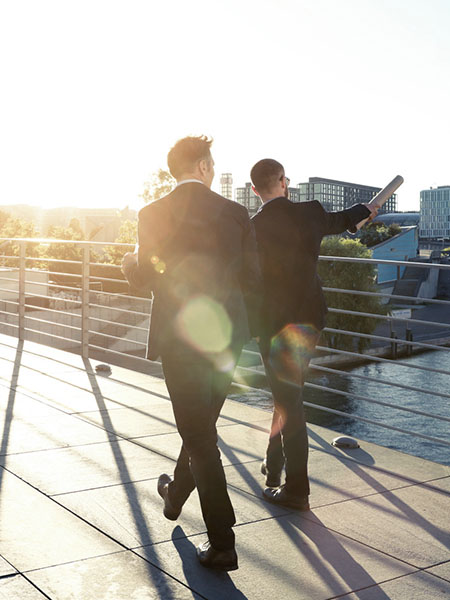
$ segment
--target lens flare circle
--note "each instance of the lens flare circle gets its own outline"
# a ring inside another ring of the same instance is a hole
[[[218,353],[222,352],[228,348],[231,342],[232,332],[232,325],[227,313],[223,306],[212,298],[204,295],[200,295],[190,299],[182,308],[179,312],[176,319],[176,325],[178,333],[184,340],[201,353]]]
[[[271,342],[269,358],[271,366],[276,373],[278,378],[287,382],[298,385],[303,385],[304,374],[309,361],[314,352],[319,332],[315,327],[311,325],[290,323],[284,327],[281,331],[272,338]]]

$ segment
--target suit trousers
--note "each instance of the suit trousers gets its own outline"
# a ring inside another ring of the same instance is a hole
[[[270,436],[266,454],[267,469],[269,473],[279,474],[285,465],[286,478],[285,487],[287,492],[296,496],[305,497],[309,495],[310,491],[308,475],[308,441],[306,423],[302,395],[305,376],[319,336],[316,332],[307,334],[307,341],[300,347],[290,348],[288,344],[273,343],[275,338],[260,340],[260,350],[274,402],[274,408]],[[301,340],[306,340],[304,334]]]
[[[213,359],[224,358],[219,356],[205,356],[178,340],[165,348],[161,355],[163,369],[173,408],[177,428],[183,442],[174,472],[174,477],[168,488],[169,499],[173,506],[181,508],[193,490],[197,487],[203,517],[211,544],[216,550],[227,550],[234,547],[234,533],[232,528],[235,523],[234,511],[228,495],[226,481],[217,440],[216,423],[230,386],[234,370],[234,361],[242,349],[242,344],[236,346],[229,354],[225,370],[221,369]]]

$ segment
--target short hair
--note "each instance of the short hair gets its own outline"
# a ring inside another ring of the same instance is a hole
[[[167,162],[171,174],[176,179],[184,173],[188,173],[194,170],[197,163],[201,160],[206,159],[211,159],[210,147],[213,141],[212,138],[203,135],[197,137],[189,136],[178,140],[168,153]]]
[[[282,164],[273,159],[262,159],[254,165],[250,172],[251,180],[256,190],[263,192],[271,190],[284,172],[284,168]]]

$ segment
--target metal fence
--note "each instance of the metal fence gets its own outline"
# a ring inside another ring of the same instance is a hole
[[[148,370],[149,361],[144,358],[151,305],[151,300],[130,293],[119,266],[107,265],[102,261],[106,247],[127,251],[132,249],[132,245],[66,240],[0,238],[0,332],[22,339],[34,341],[137,370]],[[320,343],[317,348],[320,356],[312,361],[310,372],[357,379],[368,384],[384,385],[420,394],[425,398],[438,398],[444,403],[450,399],[450,393],[438,391],[428,381],[433,374],[450,376],[450,368],[438,366],[425,366],[398,358],[404,353],[407,357],[414,351],[450,351],[450,300],[441,298],[395,294],[392,289],[360,290],[355,282],[355,289],[324,287],[326,292],[342,295],[378,298],[381,302],[403,306],[399,311],[381,314],[329,306],[330,314],[373,319],[379,324],[385,324],[386,332],[368,333],[352,330],[325,328],[324,333],[350,336],[354,347],[330,347]],[[344,360],[353,363],[365,361],[398,365],[421,374],[420,386],[378,377],[350,373],[340,366]],[[309,381],[305,387],[341,397],[350,398],[357,402],[392,408],[402,412],[445,423],[450,421],[449,416],[413,407],[345,391]],[[255,349],[247,348],[243,351],[244,364],[238,366],[235,387],[269,397],[270,393],[264,386],[264,375],[259,354]],[[375,419],[349,413],[315,403],[305,402],[306,406],[345,418],[349,418],[449,447],[449,437],[438,437]],[[400,267],[413,267],[450,274],[450,264],[378,260],[323,256],[319,260],[355,264],[388,264]],[[446,312],[448,319],[433,320],[413,318],[407,307],[417,308],[418,304]],[[48,258],[44,251],[53,244],[70,249],[76,257],[70,259]],[[367,341],[365,350],[358,349],[357,340]],[[405,328],[405,336],[399,336],[399,327]]]

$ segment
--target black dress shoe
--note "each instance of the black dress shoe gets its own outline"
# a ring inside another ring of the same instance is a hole
[[[265,477],[266,475],[266,479],[265,483],[267,487],[275,488],[280,486],[281,482],[281,473],[275,474],[269,472],[267,468],[267,464],[266,460],[264,460],[261,465],[261,472]]]
[[[303,497],[294,495],[287,492],[284,486],[281,486],[275,489],[267,488],[263,491],[263,497],[271,503],[302,511],[306,511],[310,509],[310,507],[307,496]]]
[[[166,518],[170,520],[176,520],[179,516],[182,509],[174,507],[170,501],[168,495],[168,485],[173,479],[167,474],[161,474],[158,479],[157,488],[159,495],[163,498],[164,502],[164,508],[163,513]]]
[[[217,550],[212,547],[209,541],[207,541],[197,547],[197,556],[201,565],[208,568],[225,571],[230,571],[238,569],[237,555],[235,549],[225,550]]]

